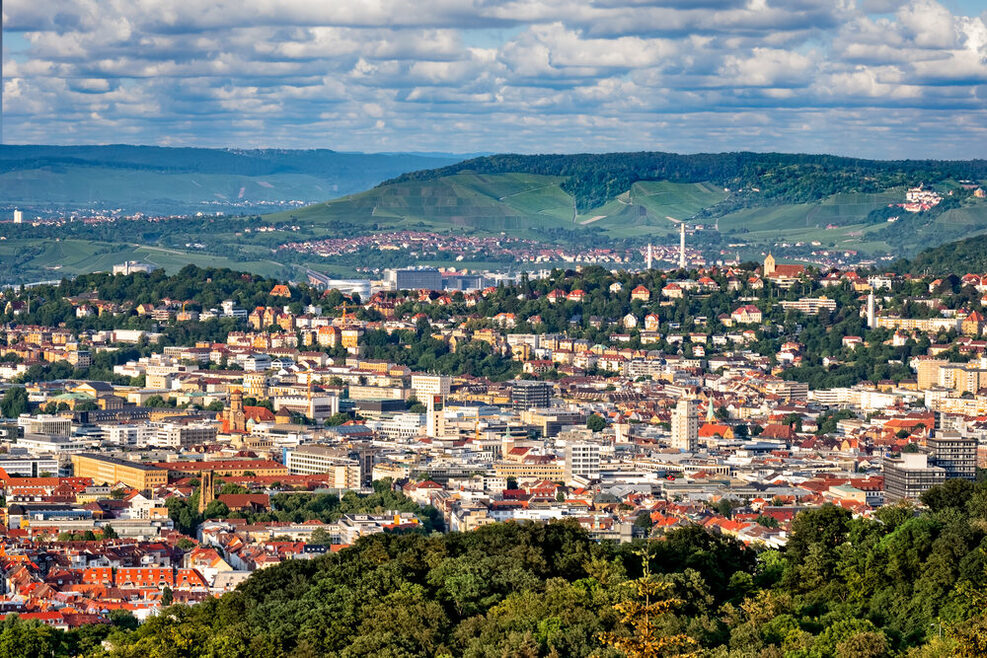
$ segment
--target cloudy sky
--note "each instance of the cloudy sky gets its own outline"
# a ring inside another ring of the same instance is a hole
[[[987,0],[216,0],[8,0],[3,3],[4,49],[3,137],[6,143],[138,143],[163,145],[317,147],[364,151],[551,152],[629,150],[718,151],[743,149],[841,153],[871,157],[987,157]]]

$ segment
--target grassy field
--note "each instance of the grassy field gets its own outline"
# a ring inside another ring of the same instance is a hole
[[[987,203],[982,202],[975,205],[952,209],[947,211],[937,218],[936,222],[943,225],[954,227],[961,227],[973,230],[981,230],[987,228]]]
[[[798,230],[807,236],[820,230],[825,231],[827,226],[849,227],[859,225],[871,211],[885,206],[892,201],[900,200],[901,195],[894,191],[881,194],[839,194],[828,197],[817,203],[805,204],[786,204],[775,206],[743,209],[719,218],[718,225],[721,232],[727,233],[740,231],[759,232],[768,232]]]
[[[5,266],[0,277],[0,284],[50,280],[82,273],[111,270],[113,266],[128,260],[135,260],[152,263],[172,273],[189,263],[204,266],[214,266],[249,271],[268,276],[283,276],[297,268],[280,264],[272,260],[237,261],[208,254],[165,249],[121,243],[110,243],[81,240],[1,240],[0,245],[0,260]]]

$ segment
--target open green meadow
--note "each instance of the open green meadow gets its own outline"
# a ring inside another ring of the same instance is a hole
[[[237,270],[249,271],[268,276],[285,276],[287,272],[296,270],[296,267],[287,267],[272,260],[254,260],[240,261],[209,254],[119,243],[99,242],[87,240],[0,240],[0,284],[15,282],[20,283],[58,279],[67,276],[97,271],[110,271],[114,265],[130,260],[145,262],[160,266],[169,272],[174,272],[189,264],[204,266],[227,267]]]

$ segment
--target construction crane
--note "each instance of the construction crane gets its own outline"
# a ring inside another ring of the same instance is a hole
[[[350,321],[350,317],[347,313],[347,303],[348,302],[344,301],[341,306],[336,308],[341,308],[342,312],[341,319],[340,317],[340,322],[342,326],[347,326]]]

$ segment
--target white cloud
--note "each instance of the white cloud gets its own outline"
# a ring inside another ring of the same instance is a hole
[[[23,34],[24,52],[8,52],[4,67],[4,137],[9,142],[134,142],[171,144],[321,146],[346,149],[485,150],[535,151],[661,148],[684,151],[733,149],[838,150],[872,156],[983,155],[987,117],[982,91],[987,80],[987,29],[984,16],[958,16],[934,0],[417,0],[339,0],[323,3],[299,0],[7,0],[3,6],[5,29]],[[941,126],[944,113],[962,111],[948,135],[928,129]],[[900,136],[892,145],[885,134]]]
[[[797,52],[764,48],[756,48],[747,56],[741,57],[734,55],[727,56],[719,72],[727,85],[763,87],[776,87],[803,86],[812,78],[808,75],[813,65],[811,58]]]

